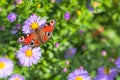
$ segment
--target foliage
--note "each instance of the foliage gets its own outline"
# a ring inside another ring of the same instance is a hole
[[[4,26],[6,30],[1,30],[0,33],[0,57],[4,56],[10,59],[14,62],[14,69],[13,73],[18,73],[24,76],[26,80],[67,80],[67,78],[68,74],[77,68],[81,66],[83,66],[89,73],[92,77],[93,78],[95,77],[97,72],[96,71],[100,66],[104,66],[108,68],[115,67],[116,67],[114,63],[116,59],[120,54],[120,35],[119,31],[120,27],[120,1],[118,0],[64,0],[56,0],[56,2],[51,2],[54,0],[48,1],[50,0],[23,0],[23,2],[19,4],[14,4],[14,0],[0,0],[0,8],[2,9],[0,12],[0,26]],[[18,60],[15,55],[16,53],[22,45],[18,44],[17,41],[18,38],[23,35],[21,29],[17,30],[16,34],[11,33],[11,30],[15,30],[15,28],[16,24],[20,24],[22,26],[25,20],[34,12],[37,16],[46,17],[48,22],[49,21],[55,18],[56,22],[55,29],[52,36],[50,40],[44,44],[40,46],[42,51],[42,56],[37,65],[34,65],[30,67],[26,67],[18,65]],[[77,51],[74,57],[66,59],[64,56],[66,52],[70,47],[73,47],[77,49]],[[12,22],[11,22],[7,19],[7,15],[11,13],[12,12],[13,12],[18,15],[16,21]],[[67,12],[71,13],[70,14],[70,20],[65,20],[63,15]],[[103,50],[107,52],[106,57],[101,54]],[[58,48],[54,44],[58,42],[60,44]],[[69,65],[65,65],[66,61],[69,61],[70,63]],[[63,68],[67,68],[67,72],[63,72]],[[117,76],[116,80],[119,80],[120,78],[119,76]],[[83,31],[82,33],[79,31]]]

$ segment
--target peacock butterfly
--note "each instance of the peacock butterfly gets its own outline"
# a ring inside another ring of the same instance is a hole
[[[56,20],[53,20],[49,22],[50,23],[44,24],[46,25],[41,28],[37,29],[34,29],[36,30],[32,33],[28,34],[25,36],[20,37],[18,40],[19,43],[33,47],[35,47],[39,46],[49,40],[51,36],[54,29],[55,21]]]

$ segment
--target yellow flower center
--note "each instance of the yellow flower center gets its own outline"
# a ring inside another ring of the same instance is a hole
[[[28,50],[26,50],[26,55],[27,57],[31,57],[32,55],[32,50],[30,49]]]
[[[19,78],[15,78],[14,80],[21,80]]]
[[[37,4],[37,8],[40,8],[41,6],[41,4]]]
[[[0,62],[0,69],[3,69],[5,67],[5,63],[4,62]]]
[[[37,29],[39,25],[37,24],[39,23],[33,22],[30,26],[33,30]]]
[[[80,76],[78,76],[74,79],[77,80],[82,80],[84,79]]]
[[[105,68],[103,72],[105,73],[103,74],[109,74],[109,69]]]
[[[79,9],[77,12],[78,15],[81,15],[81,11]]]

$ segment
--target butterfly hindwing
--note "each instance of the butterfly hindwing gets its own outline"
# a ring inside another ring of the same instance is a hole
[[[40,29],[39,34],[40,37],[39,38],[41,41],[42,42],[44,43],[49,40],[52,35],[52,33],[54,29],[55,20],[54,22],[54,20],[52,21],[51,22],[47,24],[43,27]]]

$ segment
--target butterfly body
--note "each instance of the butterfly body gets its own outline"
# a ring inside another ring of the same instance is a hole
[[[54,29],[54,27],[55,21],[54,20],[52,21],[49,23],[44,25],[46,26],[43,26],[43,27],[39,29],[34,29],[36,30],[32,33],[28,34],[25,36],[20,37],[18,40],[18,42],[22,44],[32,46],[30,47],[35,47],[39,46],[43,43],[44,43],[49,40],[51,36]]]

